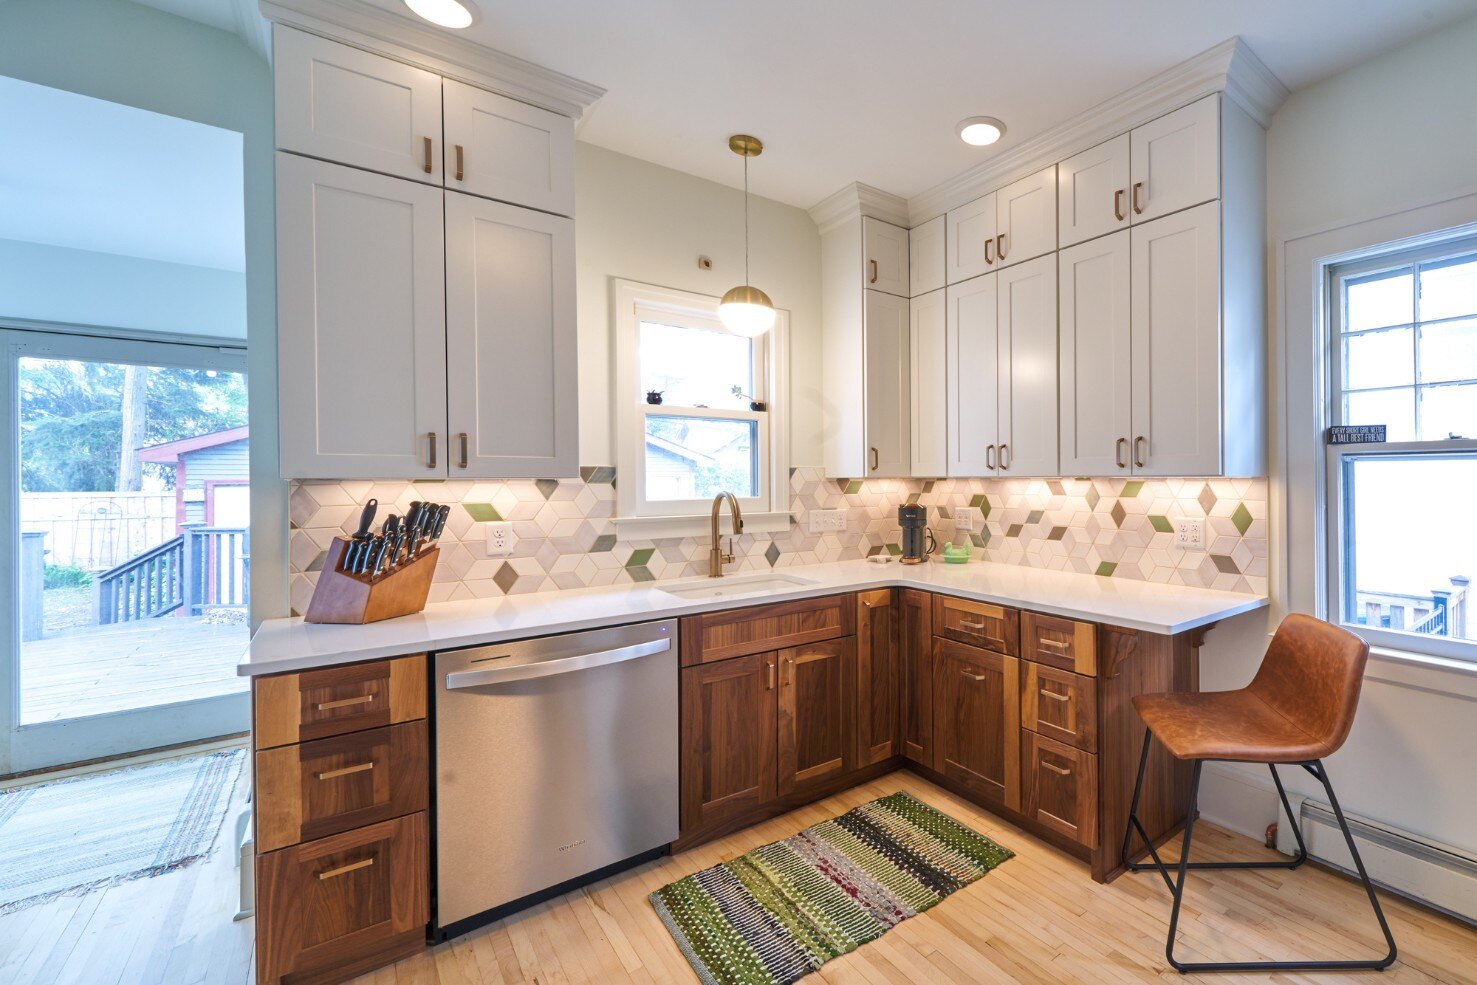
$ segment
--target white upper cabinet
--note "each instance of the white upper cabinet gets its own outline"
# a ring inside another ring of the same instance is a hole
[[[947,476],[948,393],[946,370],[948,363],[946,349],[946,307],[945,290],[939,289],[910,300],[911,429],[911,475],[919,477]]]
[[[575,203],[574,160],[574,126],[570,118],[448,79],[444,83],[444,166],[447,188],[562,215],[573,215]]]
[[[1134,226],[1131,233],[1132,454],[1135,474],[1161,476],[1212,475],[1222,472],[1222,428],[1254,428],[1255,422],[1222,421],[1222,394],[1220,205],[1209,203],[1156,221]]]
[[[868,289],[865,293],[865,409],[867,457],[866,477],[906,477],[911,474],[910,427],[911,408],[909,322],[909,303],[907,299]]]
[[[987,272],[995,267],[995,241],[997,234],[996,195],[991,193],[946,213],[946,283],[954,284]]]
[[[947,475],[961,477],[996,475],[1000,368],[997,341],[997,275],[989,275],[946,288],[947,443]]]
[[[1221,197],[1221,151],[1220,96],[1213,94],[1132,130],[1130,137],[1131,179],[1129,197],[1133,223],[1147,221]]]
[[[997,210],[995,260],[1000,267],[1028,261],[1057,249],[1057,212],[1056,167],[1051,166],[1009,185],[995,193]]]
[[[1130,230],[1125,230],[1062,250],[1059,255],[1060,437],[1061,471],[1068,475],[1103,476],[1129,473],[1131,462],[1130,440],[1132,435],[1130,333]]]
[[[874,218],[867,217],[862,220],[863,232],[864,278],[865,288],[907,298],[910,293],[909,252],[909,234],[908,230]]]
[[[450,192],[446,196],[446,348],[453,356],[447,362],[448,473],[454,478],[567,477],[578,475],[574,220]]]
[[[1058,457],[1057,318],[1057,256],[1049,255],[1001,270],[994,278],[997,283],[997,336],[999,389],[997,474],[1003,477],[1032,476],[1055,476],[1060,474]]]
[[[910,296],[917,297],[944,287],[946,282],[945,216],[939,215],[909,231],[910,257]]]
[[[1130,214],[1130,135],[1125,133],[1076,155],[1058,165],[1058,231],[1060,246],[1064,248],[1128,226]]]
[[[280,468],[285,478],[419,478],[445,475],[446,368],[444,251],[441,189],[279,152],[276,170]]]
[[[442,95],[440,76],[362,50],[278,25],[274,29],[275,116],[277,148],[439,186],[442,182]]]

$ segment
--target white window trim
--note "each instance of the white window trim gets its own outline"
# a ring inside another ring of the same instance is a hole
[[[639,392],[639,310],[668,310],[716,321],[719,298],[621,279],[614,280],[616,372],[613,387],[617,489],[617,514],[614,520],[619,541],[705,535],[710,527],[710,501],[688,501],[670,504],[671,512],[659,515],[643,502],[644,416],[651,410]],[[760,455],[760,496],[740,498],[746,532],[778,532],[789,528],[789,484],[788,345],[789,313],[780,308],[774,325],[757,348],[766,370],[766,386],[753,396],[769,404],[765,413],[703,408],[703,415],[758,421],[761,448],[767,440],[769,455]],[[727,533],[726,519],[721,528]]]

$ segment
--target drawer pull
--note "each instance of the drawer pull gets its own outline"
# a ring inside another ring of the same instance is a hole
[[[369,703],[374,700],[374,695],[363,695],[355,697],[323,702],[316,704],[316,710],[323,711]]]
[[[324,881],[344,875],[351,872],[371,866],[375,858],[371,857],[318,873],[317,878]]]
[[[1051,691],[1041,687],[1038,691],[1041,695],[1057,701],[1066,702],[1070,700],[1068,695]]]
[[[1044,647],[1050,647],[1055,649],[1064,650],[1070,649],[1070,643],[1066,642],[1048,639],[1042,639],[1038,640],[1038,645]]]
[[[321,772],[317,774],[317,779],[320,781],[371,770],[375,767],[375,763],[372,761],[369,762]]]
[[[959,628],[972,631],[982,631],[987,627],[983,621],[977,622],[962,620],[959,624]]]
[[[978,682],[987,680],[989,675],[980,675],[974,674],[966,670],[962,670],[962,675],[969,679]]]
[[[1060,775],[1065,776],[1071,775],[1071,769],[1062,767],[1048,761],[1043,760],[1041,765]]]

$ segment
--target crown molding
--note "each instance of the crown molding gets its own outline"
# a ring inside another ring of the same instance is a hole
[[[414,19],[353,0],[260,0],[260,13],[268,20],[367,50],[487,90],[570,117],[579,123],[593,104],[605,93],[604,89],[525,60],[451,34]]]
[[[823,235],[846,221],[863,216],[879,219],[906,228],[910,225],[908,202],[901,197],[856,181],[844,187],[810,208],[808,212]]]
[[[1233,37],[1013,147],[967,171],[908,199],[909,224],[914,226],[1002,186],[1213,93],[1223,91],[1265,128],[1289,92],[1239,37]]]

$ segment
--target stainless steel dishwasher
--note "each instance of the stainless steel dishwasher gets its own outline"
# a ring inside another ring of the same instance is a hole
[[[678,834],[678,656],[676,620],[436,653],[434,665],[435,934],[444,939],[597,874],[661,852]]]

